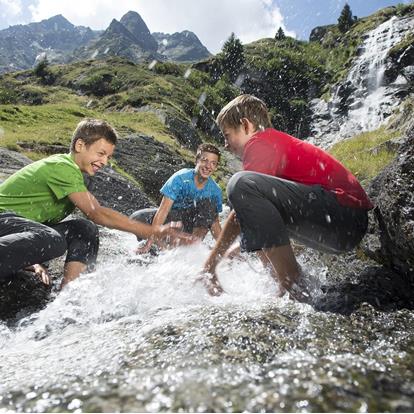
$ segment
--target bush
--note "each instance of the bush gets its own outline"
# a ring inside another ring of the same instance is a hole
[[[10,89],[6,88],[8,89],[0,89],[0,104],[13,104],[17,103],[18,99],[18,96],[15,90],[14,89]]]
[[[174,63],[170,62],[158,62],[152,69],[155,73],[164,75],[183,76],[184,72],[182,67]]]
[[[49,63],[47,59],[43,59],[36,65],[33,71],[34,75],[40,78],[42,84],[47,85],[51,85],[55,83],[56,77],[49,67]]]
[[[24,104],[31,105],[41,105],[47,102],[46,98],[45,100],[46,94],[38,89],[34,89],[28,88],[24,90],[23,90],[20,95],[19,97],[19,101],[23,101]]]
[[[109,72],[97,72],[99,73],[94,73],[78,82],[78,86],[81,90],[83,92],[87,94],[91,94],[99,97],[108,95],[114,93],[118,92],[122,86],[122,82],[113,74]]]

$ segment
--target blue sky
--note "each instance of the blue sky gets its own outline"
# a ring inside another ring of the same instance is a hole
[[[113,18],[119,19],[129,10],[137,11],[147,24],[151,32],[161,31],[167,33],[173,33],[177,31],[190,30],[194,32],[212,53],[217,53],[232,31],[245,43],[265,37],[273,37],[278,28],[282,27],[287,34],[302,40],[308,40],[311,29],[317,26],[336,23],[346,0],[115,0],[0,0],[0,30],[16,24],[25,24],[61,14],[74,24],[88,26],[94,29],[105,29]],[[367,16],[382,8],[400,3],[408,4],[414,0],[347,0],[353,14],[359,17]]]

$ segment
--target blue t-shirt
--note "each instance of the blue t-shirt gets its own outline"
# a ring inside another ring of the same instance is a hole
[[[178,171],[171,176],[162,187],[160,191],[163,195],[174,201],[172,209],[184,209],[194,207],[198,200],[209,199],[215,202],[219,214],[222,210],[222,193],[220,188],[210,176],[202,189],[197,188],[194,181],[195,170],[193,169],[185,168]]]

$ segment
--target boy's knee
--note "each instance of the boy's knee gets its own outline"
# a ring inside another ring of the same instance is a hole
[[[67,244],[66,240],[59,232],[52,228],[47,228],[44,230],[44,234],[48,241],[48,250],[54,252],[50,255],[54,257],[59,257],[65,254],[65,253],[67,249]]]
[[[243,196],[248,190],[251,186],[253,182],[252,177],[253,179],[254,173],[247,171],[240,171],[233,175],[230,179],[227,186],[227,195],[229,200],[231,204],[238,201],[241,201],[245,198]]]
[[[84,240],[97,240],[99,237],[99,230],[97,225],[91,221],[86,219],[80,218],[76,220],[76,236]]]
[[[157,210],[158,209],[150,208],[146,208],[148,209],[143,209],[136,211],[129,216],[130,219],[140,222],[148,224],[151,224],[154,216]]]

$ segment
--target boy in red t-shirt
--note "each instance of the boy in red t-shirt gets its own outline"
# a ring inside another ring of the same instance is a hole
[[[374,207],[357,179],[337,160],[321,149],[272,128],[267,108],[261,100],[251,95],[241,95],[226,105],[218,115],[217,122],[224,135],[226,148],[242,158],[244,170],[237,173],[230,179],[227,189],[228,198],[233,209],[224,225],[222,232],[204,267],[204,272],[211,275],[206,284],[210,294],[220,294],[222,290],[215,271],[217,265],[237,236],[241,235],[241,250],[259,252],[262,257],[270,263],[273,276],[279,282],[281,295],[287,291],[295,298],[305,300],[306,293],[297,286],[301,276],[301,269],[295,258],[290,242],[290,237],[316,250],[334,253],[348,251],[358,244],[366,232],[368,220],[367,211]]]

